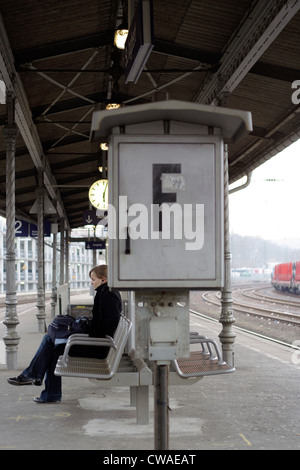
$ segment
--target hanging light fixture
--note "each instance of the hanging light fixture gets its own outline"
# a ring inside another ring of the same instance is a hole
[[[125,44],[128,34],[128,26],[127,22],[122,22],[117,28],[115,31],[114,40],[114,45],[119,49],[125,49]]]
[[[121,107],[121,104],[119,103],[113,102],[111,102],[107,104],[105,108],[107,110],[117,109]]]
[[[108,149],[108,143],[104,142],[101,142],[100,145],[100,149],[104,151],[107,151]]]
[[[127,14],[126,1],[122,0],[120,0],[119,3],[118,7],[117,22],[116,21],[117,26],[115,32],[114,41],[114,45],[119,49],[123,49],[125,48],[125,44],[128,34],[128,23]]]

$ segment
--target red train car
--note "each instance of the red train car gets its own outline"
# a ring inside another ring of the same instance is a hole
[[[298,261],[294,263],[295,265],[294,280],[294,284],[293,288],[294,292],[299,294],[300,292],[300,261]]]
[[[294,293],[300,293],[300,261],[294,262],[282,263],[275,266],[272,275],[272,284],[277,290],[293,292]]]

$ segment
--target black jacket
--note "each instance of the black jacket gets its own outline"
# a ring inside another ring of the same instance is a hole
[[[92,311],[93,316],[90,325],[89,336],[94,337],[105,337],[106,335],[113,336],[118,324],[122,307],[122,303],[120,293],[116,291],[110,291],[106,283],[97,288]]]
[[[122,308],[122,303],[120,293],[117,291],[110,291],[106,283],[97,288],[92,311],[93,314],[89,329],[89,336],[92,337],[105,338],[107,334],[112,337],[118,325]],[[109,350],[107,347],[79,346],[73,346],[70,351],[70,356],[85,357],[91,357],[102,358],[106,357]]]

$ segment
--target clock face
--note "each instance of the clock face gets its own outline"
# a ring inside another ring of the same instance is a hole
[[[91,203],[94,207],[98,209],[107,210],[108,206],[108,180],[104,179],[96,181],[92,184],[89,190],[89,199]]]

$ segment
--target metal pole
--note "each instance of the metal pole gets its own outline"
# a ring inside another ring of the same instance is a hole
[[[155,450],[169,450],[169,412],[168,393],[169,371],[169,364],[162,364],[155,363],[155,391],[154,396],[155,404],[154,402],[155,408],[154,418],[155,420],[154,424],[155,442]]]
[[[63,285],[64,283],[64,228],[65,220],[64,218],[60,218],[60,262],[60,285]]]
[[[37,224],[38,228],[38,282],[37,301],[37,305],[38,311],[36,315],[38,322],[38,331],[41,333],[45,333],[46,326],[45,323],[46,314],[45,309],[45,294],[44,271],[44,188],[43,175],[43,171],[40,167],[38,170],[38,195],[37,199],[38,203]]]
[[[17,312],[16,280],[15,275],[15,146],[18,130],[14,123],[14,98],[13,93],[7,91],[7,109],[8,125],[4,126],[3,133],[6,145],[6,251],[6,298],[5,302],[6,306],[5,318],[3,323],[7,328],[6,334],[3,338],[6,348],[6,358],[7,370],[17,369],[17,354],[20,337],[15,329],[19,323]]]
[[[223,359],[227,364],[233,366],[234,364],[234,357],[233,344],[235,339],[235,335],[233,329],[233,324],[235,320],[233,316],[233,302],[231,284],[231,252],[229,226],[229,192],[228,185],[229,181],[228,170],[228,150],[227,145],[225,145],[224,152],[224,247],[225,251],[224,264],[224,286],[221,291],[221,315],[219,320],[222,324],[223,328],[219,336],[222,345]]]
[[[95,250],[93,250],[93,266],[96,266],[97,264],[97,251]]]
[[[65,233],[66,233],[65,240],[65,283],[68,283],[69,281],[69,230],[67,229]]]
[[[52,281],[51,302],[51,317],[54,318],[55,316],[55,311],[57,300],[57,294],[56,279],[57,261],[56,263],[57,257],[57,252],[56,254],[57,246],[57,234],[55,231],[53,234],[53,243],[52,247],[53,249],[52,270]]]

